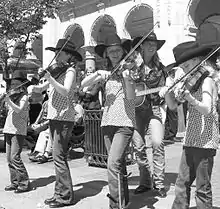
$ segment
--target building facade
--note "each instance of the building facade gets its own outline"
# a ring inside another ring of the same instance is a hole
[[[95,63],[99,63],[100,58],[96,57],[93,51],[93,47],[104,40],[107,34],[115,31],[122,38],[132,38],[138,36],[147,34],[152,28],[159,39],[165,39],[166,41],[165,45],[159,50],[159,55],[163,63],[167,65],[173,62],[174,60],[172,52],[173,47],[182,42],[194,39],[193,34],[188,31],[193,25],[189,18],[188,9],[189,0],[72,0],[65,6],[59,10],[59,18],[48,21],[42,31],[43,37],[43,48],[56,45],[58,39],[68,37],[80,46],[84,46],[82,51],[85,63],[84,67],[95,67]],[[43,66],[47,67],[54,55],[52,52],[43,50]]]

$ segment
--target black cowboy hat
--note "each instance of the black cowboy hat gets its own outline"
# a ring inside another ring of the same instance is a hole
[[[120,37],[116,34],[109,34],[111,35],[107,36],[104,42],[105,43],[99,44],[94,48],[96,55],[97,53],[100,57],[104,57],[104,53],[107,47],[112,46],[120,45],[126,52],[129,52],[130,50],[131,44],[131,40],[127,39],[120,39]]]
[[[12,73],[12,77],[9,79],[10,89],[12,89],[16,88],[21,85],[24,84],[25,87],[29,87],[27,86],[31,85],[31,80],[30,82],[27,78],[27,74],[22,70],[16,70]]]
[[[62,47],[62,51],[64,51],[71,54],[72,54],[80,63],[83,59],[80,53],[78,52],[74,43],[66,39],[59,39],[57,43],[56,47],[48,47],[44,49],[52,51],[54,52],[61,49]]]
[[[176,66],[182,63],[195,57],[201,56],[205,56],[209,54],[212,50],[216,48],[217,46],[216,42],[211,43],[207,44],[200,44],[199,42],[195,41],[188,41],[190,42],[186,42],[178,44],[177,46],[173,48],[173,54],[176,62],[175,64]]]
[[[158,40],[156,34],[153,32],[151,32],[146,38],[143,42],[146,41],[153,41],[157,43],[157,50],[158,50],[164,45],[165,41],[166,40]],[[132,43],[132,47],[133,47],[144,37],[142,36],[138,37],[134,38],[134,39]]]

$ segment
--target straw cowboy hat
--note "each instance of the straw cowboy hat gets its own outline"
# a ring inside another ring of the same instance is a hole
[[[146,38],[143,42],[146,41],[153,41],[157,43],[157,50],[158,50],[164,45],[165,41],[166,40],[158,40],[156,34],[153,32],[151,32]],[[133,48],[143,37],[144,36],[142,36],[134,38],[133,42],[132,43]]]
[[[201,56],[205,56],[209,54],[212,50],[216,48],[217,46],[216,42],[205,44],[200,44],[196,41],[188,41],[190,42],[186,42],[178,44],[177,46],[173,48],[173,54],[176,62],[175,64],[176,66],[186,61],[195,57]]]
[[[120,39],[120,37],[116,34],[112,34],[108,36],[107,36],[104,42],[105,43],[100,44],[96,46],[95,47],[95,53],[99,55],[100,57],[104,57],[105,53],[104,53],[106,49],[107,48],[111,46],[122,46],[122,48],[126,51],[124,52],[129,52],[130,50],[131,44],[131,40],[127,39]]]
[[[48,47],[44,49],[52,51],[54,52],[61,49],[62,47],[62,51],[64,51],[71,54],[72,54],[80,63],[83,59],[81,55],[77,50],[75,44],[73,42],[69,41],[66,39],[59,39],[57,43],[56,47]]]

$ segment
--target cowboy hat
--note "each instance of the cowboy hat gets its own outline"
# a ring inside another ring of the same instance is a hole
[[[122,48],[127,52],[130,51],[131,43],[131,39],[129,42],[129,39],[123,39],[121,40],[119,36],[116,34],[111,34],[107,36],[104,42],[105,43],[100,44],[94,47],[96,48],[94,48],[96,55],[97,53],[100,57],[104,57],[104,53],[106,49],[107,48],[111,46],[115,46],[119,45],[123,47]]]
[[[52,51],[54,52],[58,50],[62,49],[62,51],[64,51],[71,54],[72,54],[80,63],[83,59],[80,53],[78,52],[74,43],[66,39],[59,39],[57,43],[56,47],[48,47],[44,49]]]
[[[189,42],[184,42],[180,44],[173,48],[173,54],[176,62],[176,66],[186,61],[195,57],[201,56],[205,56],[211,52],[212,50],[216,48],[217,44],[215,43],[204,44],[200,44],[196,41],[187,41]]]
[[[143,42],[148,41],[153,41],[157,43],[157,50],[158,50],[164,45],[165,41],[166,40],[158,40],[156,34],[153,32],[151,32],[146,38]],[[144,37],[142,36],[134,38],[133,42],[132,43],[132,47],[133,47]]]
[[[15,70],[12,74],[12,76],[9,80],[10,85],[10,89],[12,89],[16,88],[21,85],[24,84],[25,88],[26,87],[30,85],[31,85],[31,83],[27,78],[27,74],[22,70]]]

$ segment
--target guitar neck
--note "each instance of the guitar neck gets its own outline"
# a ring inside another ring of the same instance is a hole
[[[142,96],[150,94],[159,92],[162,88],[163,87],[158,87],[156,88],[143,90],[136,93],[136,96]]]

